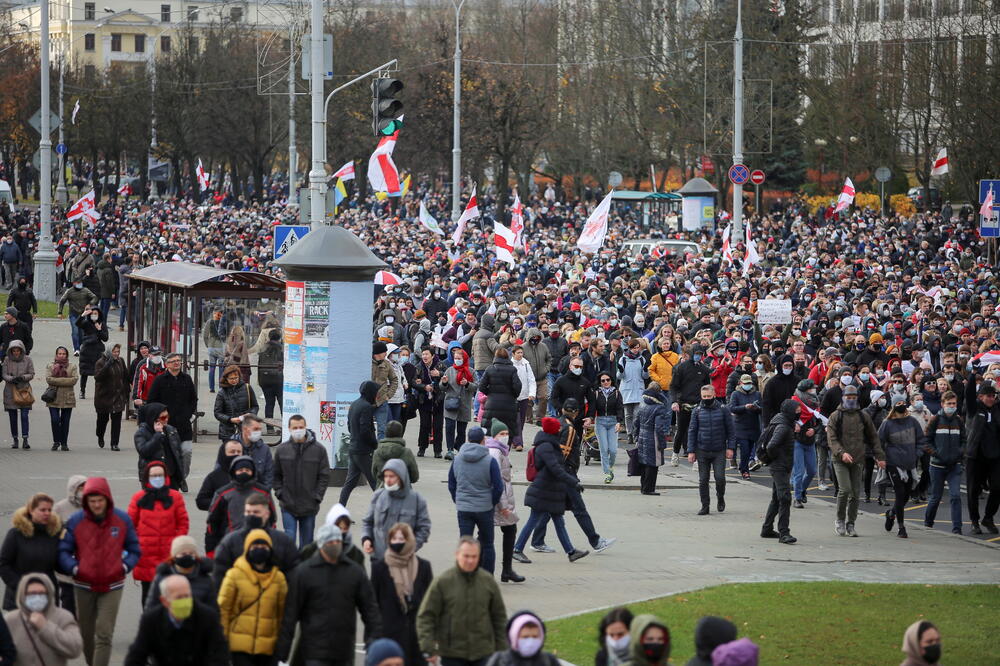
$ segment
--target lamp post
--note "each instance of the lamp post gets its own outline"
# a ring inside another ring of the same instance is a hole
[[[827,145],[827,141],[821,138],[814,139],[814,144],[819,150],[820,169],[819,178],[819,189],[822,193],[823,187],[825,160],[825,148]]]
[[[736,27],[734,37],[734,106],[733,129],[733,164],[743,164],[743,101],[744,91],[743,68],[743,38],[741,8],[741,0],[737,1],[737,10]],[[738,241],[743,235],[743,190],[742,185],[733,183],[733,206],[732,221],[734,238]]]
[[[39,213],[40,223],[39,244],[34,256],[34,279],[33,290],[40,300],[56,301],[55,268],[56,254],[53,247],[51,224],[52,185],[51,180],[51,144],[49,75],[50,61],[49,6],[47,0],[39,0],[40,22],[40,49],[41,137],[39,142],[40,158],[40,200]]]
[[[460,114],[461,90],[461,29],[460,16],[465,0],[451,0],[455,10],[455,39],[453,89],[453,137],[452,190],[452,220],[457,221],[461,214],[461,189],[460,185],[461,177],[461,137]]]
[[[323,10],[325,5],[323,0],[311,0],[311,40],[310,47],[311,79],[310,83],[311,99],[311,168],[309,174],[310,204],[310,225],[313,231],[325,223],[325,192],[326,188],[325,151],[325,141],[326,123],[324,109],[324,39]]]
[[[64,120],[64,80],[66,45],[66,37],[64,34],[60,39],[59,80],[59,98],[58,102],[60,123],[58,131],[59,133],[59,144],[63,146],[65,142],[64,133],[65,124]],[[60,152],[58,158],[59,162],[58,166],[59,170],[58,183],[56,190],[55,199],[56,203],[63,205],[67,204],[68,198],[65,177],[65,152]]]
[[[294,56],[296,47],[294,40],[294,26],[289,26],[289,59],[288,78],[289,112],[288,147],[289,157],[288,186],[289,190],[287,200],[288,205],[296,205],[298,201],[296,172],[297,158],[295,112],[295,60]]]

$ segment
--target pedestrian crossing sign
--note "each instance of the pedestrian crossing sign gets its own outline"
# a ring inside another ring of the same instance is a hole
[[[274,227],[274,244],[273,259],[278,259],[289,252],[296,242],[297,242],[310,230],[310,226],[290,225],[279,225]]]

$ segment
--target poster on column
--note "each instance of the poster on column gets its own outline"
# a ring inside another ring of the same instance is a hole
[[[356,398],[350,394],[337,394],[334,401],[320,401],[320,425],[317,438],[327,449],[331,468],[346,468],[348,464],[348,456],[350,441],[347,418],[351,403]]]
[[[327,449],[332,468],[336,463],[333,432],[328,429],[324,432],[321,405],[327,399],[327,379],[330,289],[330,282],[324,281],[305,281],[303,308],[303,340],[300,384],[304,396],[301,414],[306,418],[308,424],[320,424],[320,429],[313,428],[317,436],[317,441]]]
[[[302,413],[303,409],[302,379],[303,357],[302,351],[303,335],[303,315],[305,284],[300,281],[286,281],[286,302],[285,306],[283,370],[283,394],[281,407],[283,430],[287,430],[287,418],[293,414]]]

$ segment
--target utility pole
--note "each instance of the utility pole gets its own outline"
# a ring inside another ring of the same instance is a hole
[[[297,48],[294,38],[294,26],[290,26],[289,31],[289,67],[288,71],[289,119],[289,126],[288,130],[289,142],[288,152],[289,156],[288,184],[289,190],[287,201],[288,205],[296,205],[298,201],[296,174],[297,159],[296,138],[295,107],[295,55]]]
[[[460,113],[461,91],[461,27],[460,16],[465,0],[457,2],[451,0],[455,10],[455,39],[453,89],[453,154],[452,177],[452,220],[457,221],[461,214],[461,136]]]
[[[65,53],[66,47],[65,36],[60,37],[60,54],[59,65],[60,69],[59,84],[59,98],[58,102],[60,122],[59,127],[59,144],[64,144],[64,87]],[[60,153],[58,158],[59,160],[59,172],[55,198],[56,204],[65,205],[68,201],[68,197],[65,179],[65,153]]]
[[[34,256],[35,265],[33,290],[39,300],[56,301],[55,265],[56,257],[52,241],[51,218],[51,143],[49,74],[50,58],[49,9],[48,0],[39,0],[40,20],[40,38],[41,136],[39,144],[40,156],[40,235],[38,248]]]
[[[315,230],[325,223],[325,197],[326,181],[325,158],[325,134],[326,122],[324,108],[324,31],[323,16],[324,0],[311,0],[311,38],[310,45],[311,79],[311,169],[309,173],[310,195],[310,229]]]
[[[741,0],[737,0],[737,14],[734,41],[734,106],[733,129],[733,164],[743,164],[743,99],[744,95],[743,66],[743,36],[741,14]],[[732,215],[733,235],[735,242],[739,242],[743,235],[743,189],[741,185],[733,183],[733,211]]]
[[[158,145],[156,123],[155,95],[156,93],[156,68],[153,53],[154,48],[151,44],[149,63],[151,77],[151,128],[151,138],[147,161],[148,161],[148,167],[159,162],[155,156]],[[150,185],[151,199],[159,199],[159,189],[156,181],[150,172]]]

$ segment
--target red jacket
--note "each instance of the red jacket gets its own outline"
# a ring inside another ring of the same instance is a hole
[[[179,491],[169,488],[169,477],[166,485],[159,493],[168,497],[170,506],[165,508],[162,498],[148,498],[144,505],[152,504],[152,509],[148,506],[140,506],[139,502],[147,495],[147,489],[152,490],[148,483],[144,483],[144,489],[134,494],[128,508],[128,514],[137,531],[141,552],[141,556],[133,572],[134,580],[150,582],[155,578],[156,566],[170,558],[171,543],[175,537],[188,534],[189,528],[189,518],[183,497]],[[143,476],[147,478],[150,465],[163,465],[158,460],[148,464]]]
[[[738,366],[739,362],[745,354],[745,352],[739,352],[731,357],[731,361],[727,363],[724,355],[716,357],[711,355],[711,381],[716,393],[717,397],[724,401],[726,396],[727,388],[727,383],[730,375]]]
[[[134,568],[140,557],[140,546],[132,521],[125,512],[115,508],[107,479],[100,477],[90,477],[84,484],[82,496],[82,509],[73,514],[67,522],[63,537],[59,545],[59,566],[63,573],[73,576],[74,585],[97,592],[105,592],[123,587],[125,575]],[[88,495],[103,495],[107,500],[107,508],[104,518],[98,522],[92,513],[87,502]]]
[[[148,362],[144,362],[137,369],[134,385],[133,394],[133,399],[139,399],[146,403],[153,382],[158,375],[163,373],[165,369],[163,365],[154,366],[151,368]]]

